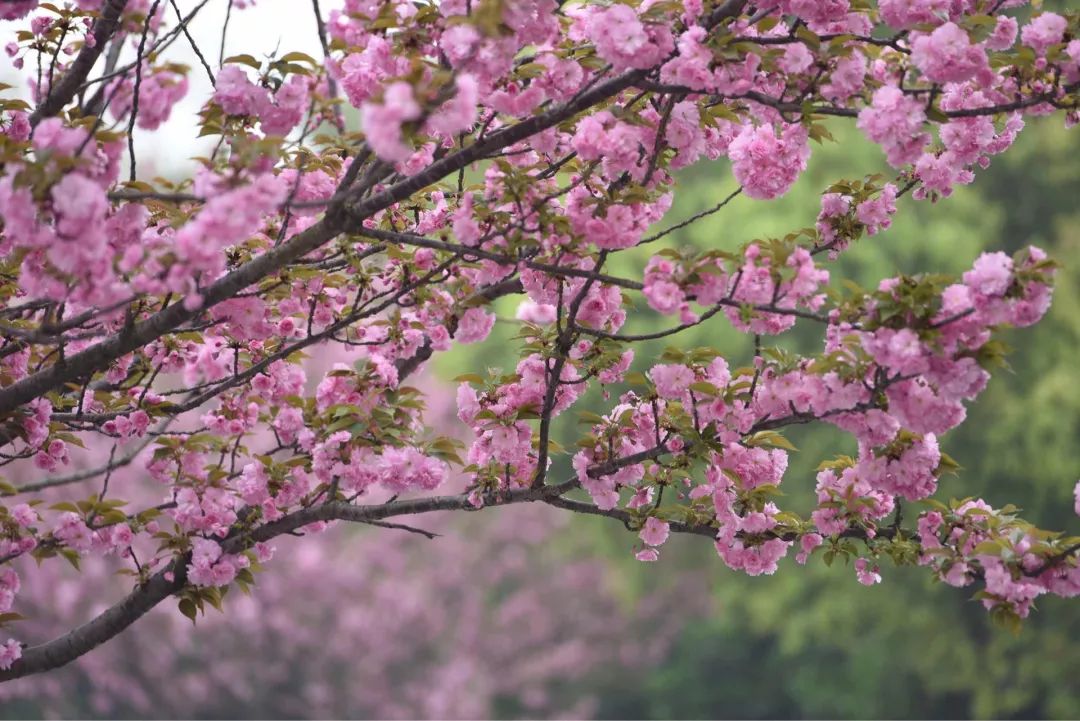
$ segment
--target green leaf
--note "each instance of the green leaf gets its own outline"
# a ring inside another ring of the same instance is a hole
[[[746,444],[753,447],[777,448],[792,451],[798,450],[787,438],[774,431],[761,431],[747,439]]]
[[[578,412],[579,422],[594,425],[604,423],[604,418],[600,415],[591,411],[584,410]]]
[[[929,120],[939,123],[946,123],[950,120],[948,116],[935,106],[931,106],[926,110],[926,115]]]
[[[178,607],[179,611],[195,625],[197,614],[197,608],[195,603],[189,598],[184,598],[179,601]]]
[[[65,558],[76,570],[80,570],[80,559],[78,553],[72,549],[68,548],[64,548],[59,551],[59,554]]]
[[[287,53],[277,60],[280,62],[286,63],[299,62],[306,62],[316,68],[320,63],[310,56],[305,53],[297,51],[293,51],[288,53]]]
[[[1003,550],[1003,546],[998,541],[985,541],[976,545],[972,551],[972,555],[985,555],[1000,556]]]
[[[712,397],[720,396],[720,389],[713,384],[705,381],[699,381],[691,384],[689,387],[690,391]]]
[[[261,68],[261,62],[249,54],[240,54],[225,58],[222,62],[222,64],[231,64],[229,63],[243,64],[251,67],[257,70]]]
[[[796,31],[796,36],[806,45],[812,50],[820,50],[821,40],[819,36],[805,26],[800,26]]]

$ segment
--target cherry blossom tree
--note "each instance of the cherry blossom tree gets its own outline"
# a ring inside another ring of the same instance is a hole
[[[423,535],[426,514],[540,505],[619,521],[637,558],[655,562],[671,532],[708,537],[725,565],[752,575],[775,572],[782,558],[848,560],[864,585],[882,581],[884,560],[919,566],[950,585],[971,588],[996,620],[1015,627],[1041,594],[1080,594],[1079,537],[1045,531],[978,498],[935,500],[939,475],[957,470],[938,438],[959,424],[1006,354],[998,330],[1035,324],[1048,308],[1056,264],[1039,249],[981,255],[960,278],[931,273],[887,278],[870,290],[833,277],[828,264],[853,243],[886,229],[901,203],[942,202],[1011,145],[1030,115],[1080,120],[1080,14],[1041,12],[1021,0],[834,0],[558,2],[554,0],[345,0],[343,7],[307,7],[325,56],[289,50],[219,57],[198,46],[189,28],[210,1],[225,3],[235,23],[251,0],[82,0],[63,4],[1,0],[0,17],[22,23],[7,53],[31,87],[29,103],[10,92],[0,99],[0,255],[0,439],[7,474],[0,511],[0,620],[12,633],[0,650],[0,681],[48,671],[91,652],[170,598],[189,619],[273,573],[273,539],[312,534],[342,520]],[[740,189],[714,206],[777,199],[793,185],[832,123],[852,122],[880,148],[893,173],[835,180],[808,225],[780,238],[739,237],[699,252],[670,247],[670,232],[702,218],[667,218],[680,168],[726,157]],[[131,593],[54,640],[21,641],[18,592],[30,558],[47,565],[102,555],[118,556],[131,576]],[[424,393],[409,382],[432,356],[487,339],[496,320],[491,304],[520,295],[515,369],[470,369],[458,379],[457,416],[472,436],[467,444],[428,427]],[[193,177],[176,182],[139,174],[154,146],[135,139],[160,127],[189,89],[189,74],[204,72],[213,84],[192,134],[217,140]],[[779,489],[792,450],[785,427],[827,423],[851,435],[855,455],[822,460],[810,515],[783,508]],[[753,358],[676,345],[681,331],[723,321],[754,338]],[[820,329],[820,352],[796,355],[782,336],[796,325]],[[646,309],[672,318],[666,331],[642,333],[627,327]],[[570,409],[594,387],[608,403],[604,414]],[[661,358],[635,358],[636,343],[671,337]],[[174,63],[169,50],[191,44],[202,68]],[[585,423],[573,449],[556,443],[553,431]],[[81,487],[74,500],[46,501],[54,488]],[[463,493],[446,492],[451,471],[467,479]],[[303,360],[347,357],[325,370]],[[156,484],[158,500],[142,501],[145,483]]]

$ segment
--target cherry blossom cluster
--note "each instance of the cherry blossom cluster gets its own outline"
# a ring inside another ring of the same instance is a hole
[[[823,354],[803,359],[773,348],[756,357],[754,366],[733,372],[717,353],[702,348],[688,354],[673,348],[645,375],[644,389],[626,392],[611,412],[594,425],[585,449],[573,457],[579,481],[602,511],[622,507],[642,525],[640,559],[654,560],[672,521],[696,526],[717,524],[717,551],[728,566],[754,575],[774,572],[792,544],[800,542],[802,563],[817,546],[857,535],[870,543],[884,530],[891,543],[903,542],[903,532],[887,525],[902,501],[921,501],[935,494],[938,476],[956,466],[940,449],[938,437],[960,424],[966,416],[965,405],[984,389],[1001,350],[994,329],[1031,325],[1048,310],[1053,267],[1040,250],[1031,247],[1014,259],[1002,253],[984,254],[956,283],[937,278],[902,277],[884,280],[876,291],[845,299],[822,320],[828,324]],[[817,478],[818,507],[807,520],[780,510],[772,497],[783,479],[792,447],[776,429],[818,418],[854,435],[859,455],[824,464]],[[668,485],[686,504],[660,505],[660,495]],[[997,599],[1020,617],[1028,613],[1025,604]],[[1061,549],[1049,544],[1030,565]],[[860,580],[869,579],[865,557],[859,566]],[[703,475],[687,472],[703,465]]]
[[[795,311],[813,312],[820,309],[826,298],[822,290],[829,279],[829,272],[816,266],[810,249],[789,242],[749,243],[740,257],[726,258],[710,251],[688,260],[675,253],[661,253],[653,257],[646,267],[643,294],[653,309],[664,314],[678,313],[683,323],[695,323],[700,317],[690,309],[690,298],[705,308],[722,308],[733,325],[741,331],[755,334],[776,335],[794,326],[796,319]]]

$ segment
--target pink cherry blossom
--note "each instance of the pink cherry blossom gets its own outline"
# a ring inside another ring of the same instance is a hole
[[[488,336],[495,322],[495,315],[480,308],[470,308],[462,315],[457,332],[455,336],[459,342],[468,344],[480,342]]]
[[[1021,30],[1021,38],[1022,42],[1035,50],[1038,54],[1043,55],[1051,45],[1061,43],[1068,23],[1066,19],[1060,15],[1050,12],[1045,12],[1035,18]]]
[[[402,133],[402,123],[419,119],[421,111],[420,106],[414,101],[412,89],[408,84],[401,82],[391,83],[386,89],[382,103],[366,102],[361,105],[361,123],[365,130],[368,142],[380,158],[389,162],[398,162],[406,159],[411,151],[404,141]]]
[[[882,578],[876,566],[871,567],[868,560],[863,558],[856,559],[854,565],[859,583],[867,586],[871,586],[880,583]]]
[[[859,112],[858,127],[873,141],[882,145],[887,155],[889,163],[896,168],[917,160],[930,138],[929,134],[922,131],[925,120],[924,107],[915,98],[907,96],[896,86],[886,85],[875,91],[871,105]]]
[[[0,670],[5,670],[11,668],[13,664],[22,657],[22,648],[20,643],[13,639],[9,639],[2,645],[0,645]],[[35,0],[32,4],[37,4]]]
[[[765,125],[755,127],[747,124],[732,142],[728,150],[735,176],[749,197],[765,200],[776,198],[786,193],[805,168],[810,154],[807,134],[803,126],[786,126],[778,136],[771,126]]]
[[[978,73],[989,71],[988,61],[984,50],[976,45],[972,45],[966,32],[954,23],[949,22],[940,26],[928,35],[920,35],[912,42],[912,60],[929,80],[936,83],[962,82],[969,79]]]
[[[669,524],[651,515],[646,521],[639,535],[642,541],[649,545],[654,547],[663,545],[668,538],[670,533]]]

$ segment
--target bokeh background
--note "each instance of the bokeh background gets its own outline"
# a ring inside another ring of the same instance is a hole
[[[607,519],[566,516],[543,508],[517,508],[421,522],[442,536],[433,540],[380,528],[339,528],[315,538],[278,540],[276,557],[250,597],[230,594],[223,617],[212,611],[194,627],[167,603],[122,636],[64,670],[0,686],[0,718],[66,717],[237,718],[318,717],[376,718],[575,717],[624,718],[1077,718],[1080,714],[1080,603],[1044,598],[1018,637],[996,628],[969,592],[934,583],[921,570],[883,568],[884,583],[869,589],[858,584],[851,567],[797,566],[789,557],[774,577],[750,578],[728,571],[703,539],[672,539],[658,564],[639,564],[630,553],[634,537]],[[1054,118],[1030,122],[1014,148],[952,197],[936,204],[904,198],[892,229],[857,244],[829,269],[868,287],[897,272],[963,271],[980,252],[1038,244],[1062,263],[1053,308],[1041,325],[1012,334],[1011,371],[999,373],[943,447],[964,467],[959,477],[942,479],[940,496],[980,495],[996,506],[1014,502],[1041,527],[1079,531],[1070,493],[1080,471],[1080,129],[1067,130]],[[879,152],[850,127],[835,125],[836,142],[816,148],[809,170],[783,200],[766,203],[740,198],[718,214],[669,237],[670,244],[728,248],[814,224],[821,192],[835,180],[886,170]],[[26,564],[18,610],[30,618],[18,631],[23,640],[38,641],[77,624],[119,597],[131,582],[107,563],[89,564],[79,573],[54,561],[39,571]],[[497,305],[501,320],[489,342],[440,356],[425,377],[431,424],[455,428],[452,377],[490,367],[512,368],[515,299]],[[791,434],[798,448],[784,483],[788,503],[800,511],[812,507],[815,465],[851,448],[842,436],[826,428],[806,428]],[[736,187],[725,162],[701,164],[683,174],[670,220],[678,220],[714,205]],[[258,14],[233,18],[246,38],[286,37],[281,51],[314,49],[281,29],[309,12],[295,4],[261,0]],[[719,317],[678,339],[681,346],[718,346],[738,365],[751,357],[748,341]],[[192,119],[179,116],[153,148],[159,174],[183,174]],[[629,327],[647,332],[667,326],[641,304]],[[796,330],[781,342],[807,351],[819,345],[814,329]],[[571,448],[577,429],[573,412],[558,427],[558,441]],[[639,347],[635,369],[647,368],[664,344]],[[135,463],[121,480],[134,488],[148,485]],[[603,411],[610,402],[593,393],[576,408]],[[641,271],[643,257],[623,259],[623,272]],[[208,21],[201,38],[221,30]]]

